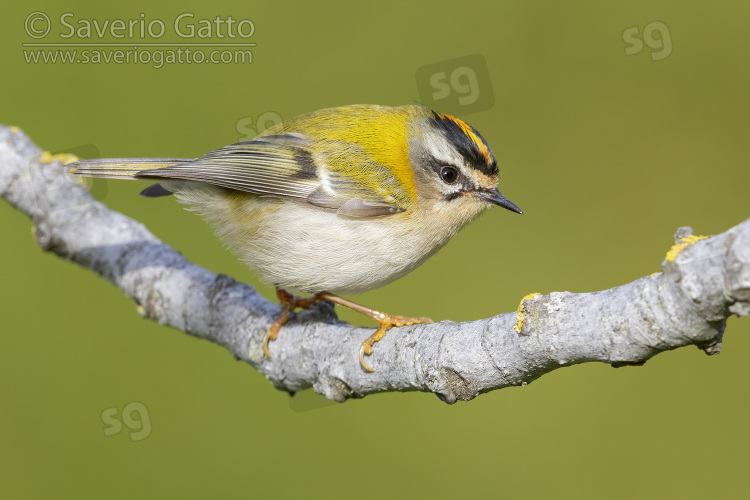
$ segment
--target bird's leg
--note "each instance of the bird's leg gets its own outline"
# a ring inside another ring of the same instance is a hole
[[[351,309],[372,318],[381,324],[374,334],[367,338],[361,345],[359,358],[362,367],[369,372],[374,371],[365,363],[364,356],[373,354],[373,344],[382,339],[386,331],[393,326],[402,326],[418,324],[428,324],[433,322],[430,318],[422,317],[409,317],[387,314],[361,305],[328,292],[322,292],[311,298],[319,300],[327,300]]]
[[[432,323],[432,319],[425,317],[408,317],[397,315],[392,315],[369,308],[328,292],[321,292],[311,297],[303,298],[292,294],[281,288],[277,288],[277,294],[281,307],[281,312],[265,336],[263,342],[263,347],[265,355],[270,358],[268,350],[268,342],[277,338],[279,330],[288,320],[290,313],[297,308],[308,309],[314,304],[322,300],[327,300],[348,308],[365,315],[381,323],[376,331],[361,344],[359,357],[361,366],[369,372],[373,371],[364,360],[364,356],[373,354],[373,345],[380,340],[390,328],[394,326],[398,327],[417,324],[427,324]]]
[[[317,295],[307,298],[303,298],[292,294],[281,288],[276,288],[277,296],[279,299],[281,311],[277,318],[263,339],[263,349],[266,356],[271,359],[268,349],[268,342],[277,338],[279,330],[287,321],[291,312],[298,308],[308,309],[315,303],[326,299]]]

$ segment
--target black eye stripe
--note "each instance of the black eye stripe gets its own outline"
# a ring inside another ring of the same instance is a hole
[[[451,192],[445,195],[443,199],[449,201],[462,197],[466,192],[470,192],[477,189],[473,182],[468,178],[461,168],[432,157],[427,158],[431,168],[436,176],[446,187],[450,186]],[[454,182],[446,182],[441,174],[446,167],[455,170],[456,176]]]
[[[498,174],[498,169],[496,161],[483,137],[472,127],[464,123],[466,126],[476,138],[486,149],[489,154],[488,158],[484,157],[473,140],[458,124],[461,121],[452,117],[432,111],[431,121],[437,130],[441,131],[447,139],[467,161],[467,166],[477,170],[490,177]]]

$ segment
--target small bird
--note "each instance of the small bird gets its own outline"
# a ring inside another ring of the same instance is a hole
[[[308,308],[317,301],[328,300],[367,315],[380,323],[379,329],[361,345],[359,357],[362,368],[371,371],[364,358],[390,327],[432,322],[429,318],[391,315],[365,307],[333,294],[358,294],[387,284],[414,270],[489,206],[496,205],[520,214],[521,210],[498,191],[498,166],[488,144],[476,130],[458,118],[418,105],[394,107],[374,105],[351,105],[320,110],[293,118],[270,128],[252,140],[229,145],[194,159],[164,158],[85,159],[69,165],[71,174],[92,177],[158,180],[139,194],[150,198],[173,194],[212,224],[218,236],[267,282],[275,284],[282,311],[263,340],[264,353],[270,358],[268,347],[295,308]],[[300,298],[286,290],[310,293],[312,297]]]

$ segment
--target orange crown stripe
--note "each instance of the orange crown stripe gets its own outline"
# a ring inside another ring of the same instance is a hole
[[[488,165],[492,162],[489,149],[481,139],[477,135],[470,126],[461,120],[451,115],[443,115],[458,125],[467,137],[469,137],[476,146],[482,156]]]

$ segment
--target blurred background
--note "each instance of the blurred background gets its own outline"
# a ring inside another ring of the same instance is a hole
[[[521,297],[530,292],[603,290],[658,271],[677,227],[690,224],[701,235],[720,233],[750,217],[748,153],[750,5],[737,2],[632,1],[616,6],[599,2],[379,2],[366,6],[343,2],[183,1],[179,7],[152,3],[51,2],[5,3],[0,18],[3,70],[0,122],[20,127],[43,149],[89,157],[165,156],[190,157],[252,136],[279,120],[321,108],[358,103],[401,105],[417,101],[465,119],[486,137],[501,165],[501,191],[526,212],[522,217],[500,209],[490,210],[417,271],[389,286],[355,297],[369,306],[401,314],[465,321],[515,310]],[[558,370],[525,387],[496,391],[450,407],[428,393],[386,394],[334,405],[309,390],[291,398],[219,347],[140,318],[132,301],[94,274],[40,250],[30,234],[31,222],[4,202],[0,204],[1,309],[0,394],[0,495],[4,498],[87,498],[275,496],[382,498],[388,496],[600,497],[733,498],[746,491],[750,430],[747,425],[750,319],[729,319],[722,354],[710,358],[694,347],[661,354],[642,367],[620,369],[594,363]],[[97,199],[141,222],[193,262],[257,286],[270,299],[274,292],[221,246],[205,223],[169,198],[145,199],[136,195],[148,183],[103,181],[91,185]],[[343,319],[363,326],[369,321],[341,310]],[[78,63],[61,61],[70,50]],[[255,45],[210,47],[230,43]]]

